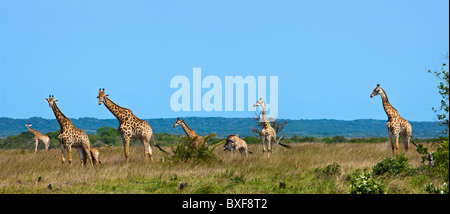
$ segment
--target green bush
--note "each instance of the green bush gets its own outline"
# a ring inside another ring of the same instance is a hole
[[[432,183],[425,185],[425,189],[428,193],[433,194],[449,194],[449,188],[447,183],[445,181],[444,184],[443,183],[442,188],[440,188],[436,186]]]
[[[192,159],[196,163],[205,163],[213,161],[218,161],[217,155],[215,154],[214,149],[219,145],[223,144],[225,142],[220,142],[210,146],[206,143],[210,138],[215,137],[215,134],[210,134],[204,137],[204,143],[200,143],[196,149],[191,145],[195,142],[196,138],[192,139],[185,137],[181,138],[179,142],[176,147],[177,148],[172,148],[173,155],[169,157],[169,160],[173,162],[185,162]]]
[[[433,154],[435,161],[435,166],[434,166],[442,175],[447,182],[449,181],[449,143],[448,138],[447,140],[442,142],[440,146],[435,153],[434,151]]]
[[[338,163],[334,162],[335,163],[325,166],[327,167],[321,168],[316,168],[315,171],[317,173],[324,175],[328,177],[335,175],[340,175],[341,171],[341,167]]]
[[[373,174],[364,172],[352,178],[351,181],[350,189],[349,194],[382,194],[386,191],[384,191],[384,187],[377,181],[373,178],[372,179],[372,175]]]
[[[408,159],[402,154],[396,156],[395,159],[388,157],[384,159],[383,160],[372,167],[373,173],[375,175],[381,175],[385,174],[396,175],[409,169]]]

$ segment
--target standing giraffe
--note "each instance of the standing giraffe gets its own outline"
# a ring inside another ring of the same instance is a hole
[[[262,120],[263,125],[262,132],[261,130],[260,136],[262,140],[263,144],[263,152],[268,151],[268,157],[270,157],[270,153],[272,152],[272,143],[277,141],[276,140],[276,133],[275,131],[270,124],[266,114],[266,103],[261,98],[252,106],[254,107],[261,106],[262,108],[262,116],[263,122]]]
[[[30,132],[34,135],[35,143],[35,153],[37,152],[39,143],[40,144],[42,144],[45,146],[45,150],[48,151],[49,151],[50,147],[49,149],[50,144],[50,140],[48,136],[43,134],[40,132],[31,128],[32,124],[28,123],[26,123],[26,125]]]
[[[150,146],[150,141],[151,137],[155,141],[153,135],[151,126],[147,122],[136,117],[130,109],[124,108],[116,104],[108,98],[108,94],[105,95],[105,90],[103,87],[103,90],[99,89],[99,93],[98,97],[99,101],[98,104],[104,103],[107,108],[119,121],[119,125],[118,130],[121,134],[123,140],[124,148],[125,159],[127,164],[129,163],[129,147],[130,139],[139,139],[143,143],[144,147],[144,152],[145,160],[147,161],[149,156],[152,162],[153,161],[152,150]],[[160,147],[155,142],[155,146],[162,151],[168,153]]]
[[[411,138],[412,128],[409,122],[400,116],[397,110],[390,104],[387,96],[384,90],[383,90],[378,83],[376,88],[375,88],[370,96],[372,98],[377,95],[381,96],[384,109],[388,117],[387,127],[393,154],[394,154],[395,150],[398,155],[399,145],[399,136],[401,137],[405,148],[405,152],[408,152],[410,140]],[[393,143],[395,138],[395,144]]]
[[[197,149],[200,144],[204,142],[204,138],[201,136],[197,135],[195,131],[190,128],[185,122],[185,121],[179,118],[177,118],[177,120],[173,127],[174,128],[181,125],[184,131],[189,139],[195,139],[192,145],[194,149]]]
[[[86,156],[93,166],[92,156],[91,158],[90,148],[90,144],[88,136],[85,131],[77,128],[72,124],[71,120],[66,117],[59,109],[56,104],[59,100],[54,100],[54,96],[50,95],[48,99],[46,97],[45,100],[49,103],[49,107],[53,110],[54,114],[60,125],[60,134],[58,137],[60,144],[61,149],[62,165],[65,161],[65,152],[66,150],[70,167],[72,164],[72,158],[71,151],[72,147],[77,148],[81,161],[82,166],[86,164]]]

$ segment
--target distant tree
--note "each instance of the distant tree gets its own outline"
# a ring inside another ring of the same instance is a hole
[[[442,96],[441,105],[439,109],[432,108],[438,116],[439,124],[444,127],[444,132],[443,130],[444,135],[449,133],[449,121],[448,117],[449,109],[449,74],[448,70],[445,69],[448,68],[448,62],[449,58],[448,53],[445,57],[445,61],[442,65],[441,71],[436,71],[432,72],[431,70],[428,70],[428,73],[432,73],[441,81],[438,86],[440,96],[441,95]]]
[[[102,127],[97,130],[97,134],[100,138],[100,140],[106,144],[113,145],[111,144],[115,144],[116,140],[116,138],[121,136],[118,130],[114,128],[110,127]]]

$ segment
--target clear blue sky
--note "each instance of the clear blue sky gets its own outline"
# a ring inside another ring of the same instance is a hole
[[[170,107],[170,97],[176,90],[168,87],[173,76],[186,75],[192,82],[192,68],[201,66],[202,76],[215,75],[224,80],[224,76],[278,76],[279,118],[300,119],[386,119],[380,97],[368,98],[378,82],[387,93],[390,101],[404,118],[414,121],[432,121],[437,119],[431,108],[439,106],[438,81],[427,70],[439,70],[449,49],[449,0],[409,1],[209,1],[76,1],[0,1],[0,117],[25,118],[34,117],[55,118],[45,99],[51,93],[59,100],[58,105],[65,115],[71,118],[87,117],[115,118],[106,108],[98,105],[98,88],[105,88],[111,99],[121,106],[129,108],[139,117],[144,119],[194,116],[253,117],[253,112],[191,112],[174,112]]]

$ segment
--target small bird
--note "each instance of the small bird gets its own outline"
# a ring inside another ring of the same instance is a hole
[[[52,189],[52,185],[50,184],[46,187],[51,191]]]

